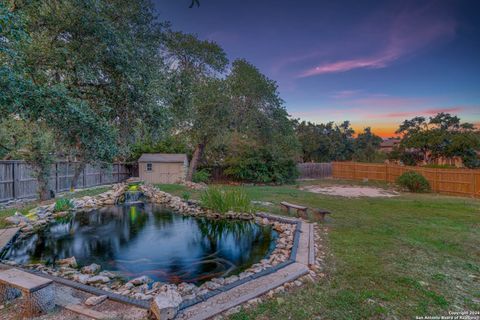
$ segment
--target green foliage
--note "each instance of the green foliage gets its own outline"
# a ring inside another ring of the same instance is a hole
[[[211,210],[215,212],[221,213],[225,213],[229,211],[240,212],[251,212],[251,202],[250,198],[246,192],[242,189],[226,190],[216,187],[211,187],[204,191],[201,195],[201,200],[202,206]]]
[[[138,191],[139,189],[139,184],[135,183],[137,184],[129,184],[127,190],[128,191]]]
[[[423,161],[428,164],[439,158],[446,157],[444,158],[460,157],[464,160],[464,164],[468,167],[472,168],[480,166],[480,160],[476,154],[480,147],[480,132],[476,130],[473,124],[467,123],[461,123],[459,118],[446,113],[440,113],[428,120],[423,117],[416,117],[410,120],[405,120],[400,126],[396,133],[402,134],[401,148],[406,152],[411,152],[412,149],[421,154]]]
[[[65,198],[61,198],[55,201],[54,212],[68,211],[74,207],[72,201],[69,199]]]
[[[411,192],[426,192],[430,191],[430,185],[428,181],[425,177],[418,173],[413,171],[409,171],[404,173],[396,179],[397,184],[404,188],[405,188]]]
[[[228,159],[226,163],[227,167],[224,173],[236,180],[263,183],[271,183],[280,184],[292,182],[298,177],[298,173],[295,161],[279,154],[274,154],[265,148],[260,149],[250,149],[239,155]]]
[[[192,181],[198,183],[207,183],[210,179],[210,174],[207,169],[202,169],[197,171],[193,174],[193,178]]]
[[[346,121],[338,125],[331,122],[324,124],[316,124],[304,121],[296,125],[296,134],[301,145],[302,151],[302,157],[304,162],[311,162],[309,161],[319,162],[340,161],[351,160],[355,150],[354,130],[351,127],[350,123]],[[373,136],[369,130],[370,135],[365,135],[366,141],[361,144],[371,143]]]
[[[185,191],[182,194],[182,199],[187,202],[190,200],[191,196],[191,194],[189,192]]]
[[[352,158],[354,161],[365,162],[376,162],[380,163],[385,161],[386,157],[385,153],[379,151],[380,144],[383,140],[382,138],[372,133],[371,129],[372,128],[368,127],[364,129],[364,132],[358,134],[358,135],[354,142],[354,153]]]

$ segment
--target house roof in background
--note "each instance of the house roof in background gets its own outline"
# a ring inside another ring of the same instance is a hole
[[[400,143],[400,141],[402,140],[393,138],[395,139],[390,138],[383,141],[380,145],[380,147],[391,147],[395,146],[395,145]]]
[[[177,154],[157,153],[144,153],[138,160],[138,162],[153,162],[170,163],[174,162],[183,163],[187,158],[186,154]]]

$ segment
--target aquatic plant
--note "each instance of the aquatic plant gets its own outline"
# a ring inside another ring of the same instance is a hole
[[[201,202],[203,206],[216,212],[225,213],[229,211],[242,212],[251,212],[251,202],[250,198],[247,194],[243,189],[233,190],[224,190],[220,188],[216,187],[211,187],[202,193],[201,198]]]

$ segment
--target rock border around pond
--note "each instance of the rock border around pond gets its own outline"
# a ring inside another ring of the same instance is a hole
[[[59,268],[48,267],[42,264],[31,264],[21,266],[32,270],[64,278],[101,289],[105,291],[140,300],[152,301],[152,305],[167,305],[171,308],[171,303],[176,304],[176,310],[184,309],[249,281],[274,272],[294,262],[297,251],[301,224],[300,220],[274,216],[264,213],[257,214],[229,212],[222,214],[217,213],[201,208],[197,201],[185,201],[181,198],[162,191],[149,184],[142,184],[137,187],[145,196],[149,202],[166,206],[180,214],[192,216],[200,216],[210,218],[253,220],[260,225],[270,225],[279,235],[274,249],[271,254],[238,275],[231,276],[224,278],[214,278],[198,286],[189,283],[169,284],[154,282],[145,276],[123,282],[118,274],[108,271],[101,271],[98,265],[83,266],[79,271],[74,257],[58,261]],[[27,216],[17,214],[9,221],[21,228],[20,237],[25,237],[55,221],[57,218],[68,215],[68,212],[54,212],[54,204],[46,206],[40,206],[31,210]],[[121,200],[129,185],[125,183],[113,185],[113,189],[93,197],[88,196],[72,200],[75,211],[90,211],[105,206],[116,204]],[[181,298],[172,302],[170,298],[176,295],[171,292],[177,292]],[[12,261],[3,261],[3,263],[14,265]]]

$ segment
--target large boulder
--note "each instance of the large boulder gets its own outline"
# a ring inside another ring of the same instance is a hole
[[[179,307],[182,301],[182,297],[176,290],[172,288],[168,288],[166,291],[162,292],[154,298],[151,304],[151,311],[155,316],[157,320],[168,320],[173,319],[176,315],[179,309]]]

